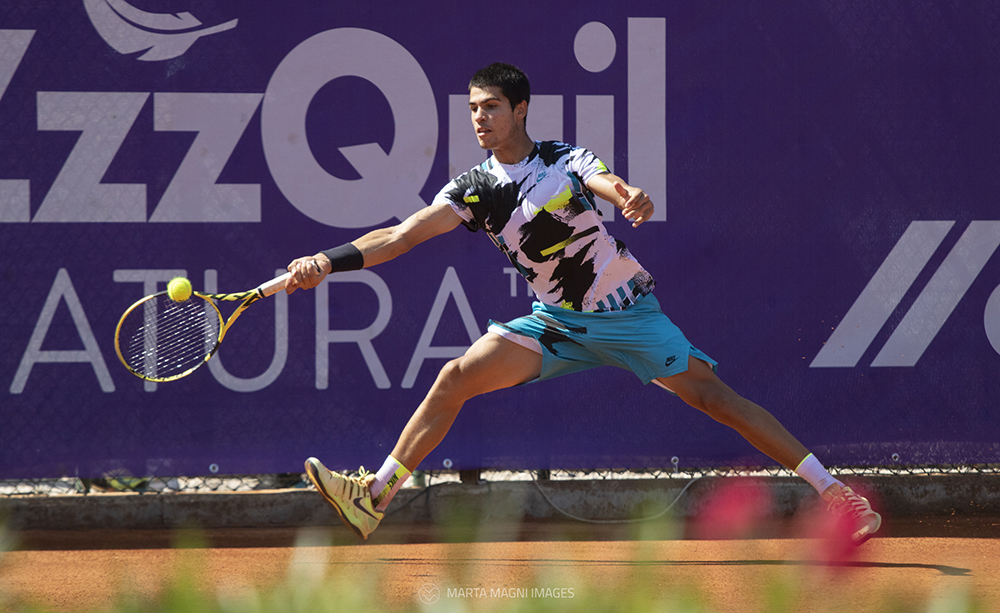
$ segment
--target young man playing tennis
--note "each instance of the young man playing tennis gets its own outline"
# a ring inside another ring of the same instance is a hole
[[[652,292],[654,281],[622,243],[607,234],[592,196],[612,202],[636,228],[652,216],[653,205],[646,193],[612,174],[590,151],[557,142],[534,142],[525,131],[530,92],[527,76],[514,66],[498,63],[479,70],[469,84],[469,108],[479,145],[493,154],[486,162],[448,183],[427,207],[395,226],[372,231],[353,242],[291,262],[286,291],[315,288],[329,273],[371,267],[401,255],[420,243],[461,226],[484,231],[527,280],[537,297],[532,314],[506,323],[491,322],[487,333],[471,345],[464,355],[447,363],[404,429],[390,456],[377,473],[353,477],[331,472],[314,457],[306,460],[306,473],[319,492],[358,535],[365,539],[378,525],[389,502],[420,462],[441,442],[466,401],[483,393],[603,365],[616,365],[633,371],[644,383],[653,382],[677,394],[683,401],[736,430],[759,450],[807,480],[836,511],[852,520],[852,541],[858,545],[877,531],[882,520],[866,500],[838,481],[768,411],[736,394],[714,374],[715,361],[693,347],[662,311]]]

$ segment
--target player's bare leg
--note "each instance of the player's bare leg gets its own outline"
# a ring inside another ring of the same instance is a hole
[[[830,510],[850,521],[849,533],[852,543],[859,545],[872,536],[881,526],[881,516],[873,511],[868,501],[834,478],[802,444],[770,413],[755,403],[742,397],[720,380],[708,364],[696,358],[689,358],[688,372],[657,380],[690,405],[704,412],[717,421],[733,428],[760,451],[807,480],[826,502]]]
[[[443,439],[466,401],[483,393],[509,387],[537,378],[541,370],[541,355],[494,334],[487,334],[475,342],[463,356],[447,363],[440,372],[434,384],[404,429],[392,453],[377,473],[368,473],[362,468],[358,476],[348,476],[330,471],[317,458],[309,458],[305,465],[307,476],[327,502],[331,504],[345,524],[364,539],[377,528],[391,499],[417,466]]]
[[[659,380],[688,404],[702,411],[717,421],[734,429],[756,448],[787,468],[794,470],[810,452],[767,411],[755,403],[742,397],[721,381],[710,366],[701,360],[689,357],[689,371]]]
[[[405,427],[392,453],[399,462],[412,470],[442,441],[466,401],[481,394],[514,386],[537,378],[541,372],[542,356],[537,353],[489,332],[475,342],[463,356],[447,363],[439,373],[437,379]]]

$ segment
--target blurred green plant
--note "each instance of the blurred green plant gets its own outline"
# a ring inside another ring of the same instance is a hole
[[[266,588],[244,585],[208,587],[204,581],[207,542],[198,531],[183,531],[176,540],[176,547],[183,552],[169,584],[155,596],[140,596],[133,586],[123,585],[109,608],[81,609],[81,613],[338,613],[344,611],[391,611],[405,613],[533,613],[537,612],[580,613],[622,612],[701,613],[734,610],[727,602],[721,602],[703,584],[684,581],[670,572],[671,560],[654,559],[650,545],[665,534],[678,534],[679,528],[670,521],[634,526],[627,541],[634,549],[634,558],[612,566],[593,565],[572,559],[571,541],[552,542],[552,558],[537,566],[533,580],[522,586],[457,588],[475,583],[466,581],[471,561],[458,556],[448,562],[446,572],[414,587],[410,601],[396,602],[381,599],[379,586],[391,580],[392,565],[371,564],[360,570],[334,562],[332,533],[326,529],[301,529],[284,581]],[[757,610],[776,613],[807,610],[818,612],[860,611],[942,613],[986,613],[990,608],[987,602],[973,595],[967,582],[930,594],[923,602],[913,594],[886,594],[876,601],[858,606],[847,582],[838,583],[837,566],[775,562],[773,568],[757,569],[754,575],[765,579],[741,586],[743,601],[760,603]],[[0,592],[0,611],[7,613],[57,613],[35,603],[18,601]],[[480,509],[458,509],[455,514],[469,521],[446,541],[461,542]],[[0,562],[13,545],[9,532],[0,523]],[[825,588],[819,592],[839,594],[833,598],[817,598],[817,584]]]

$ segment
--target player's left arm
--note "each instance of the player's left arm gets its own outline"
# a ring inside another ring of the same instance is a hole
[[[586,183],[588,188],[598,196],[610,202],[622,211],[625,218],[631,221],[633,227],[637,227],[652,216],[654,208],[652,201],[646,193],[640,188],[631,186],[619,177],[610,173],[603,173],[592,176]]]

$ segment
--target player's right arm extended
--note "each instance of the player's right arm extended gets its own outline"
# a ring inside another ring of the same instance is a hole
[[[448,204],[438,204],[421,209],[399,224],[374,230],[351,242],[363,257],[363,267],[368,268],[395,258],[407,252],[418,244],[454,229],[461,223],[461,219]],[[333,269],[330,260],[323,252],[310,256],[301,257],[289,264],[288,270],[292,273],[286,285],[286,290],[290,293],[299,288],[310,289],[319,284]]]
[[[377,229],[351,242],[364,255],[364,267],[367,268],[390,260],[407,252],[417,245],[439,235],[453,230],[461,223],[461,219],[448,204],[437,204],[425,208],[415,213],[398,225]]]

